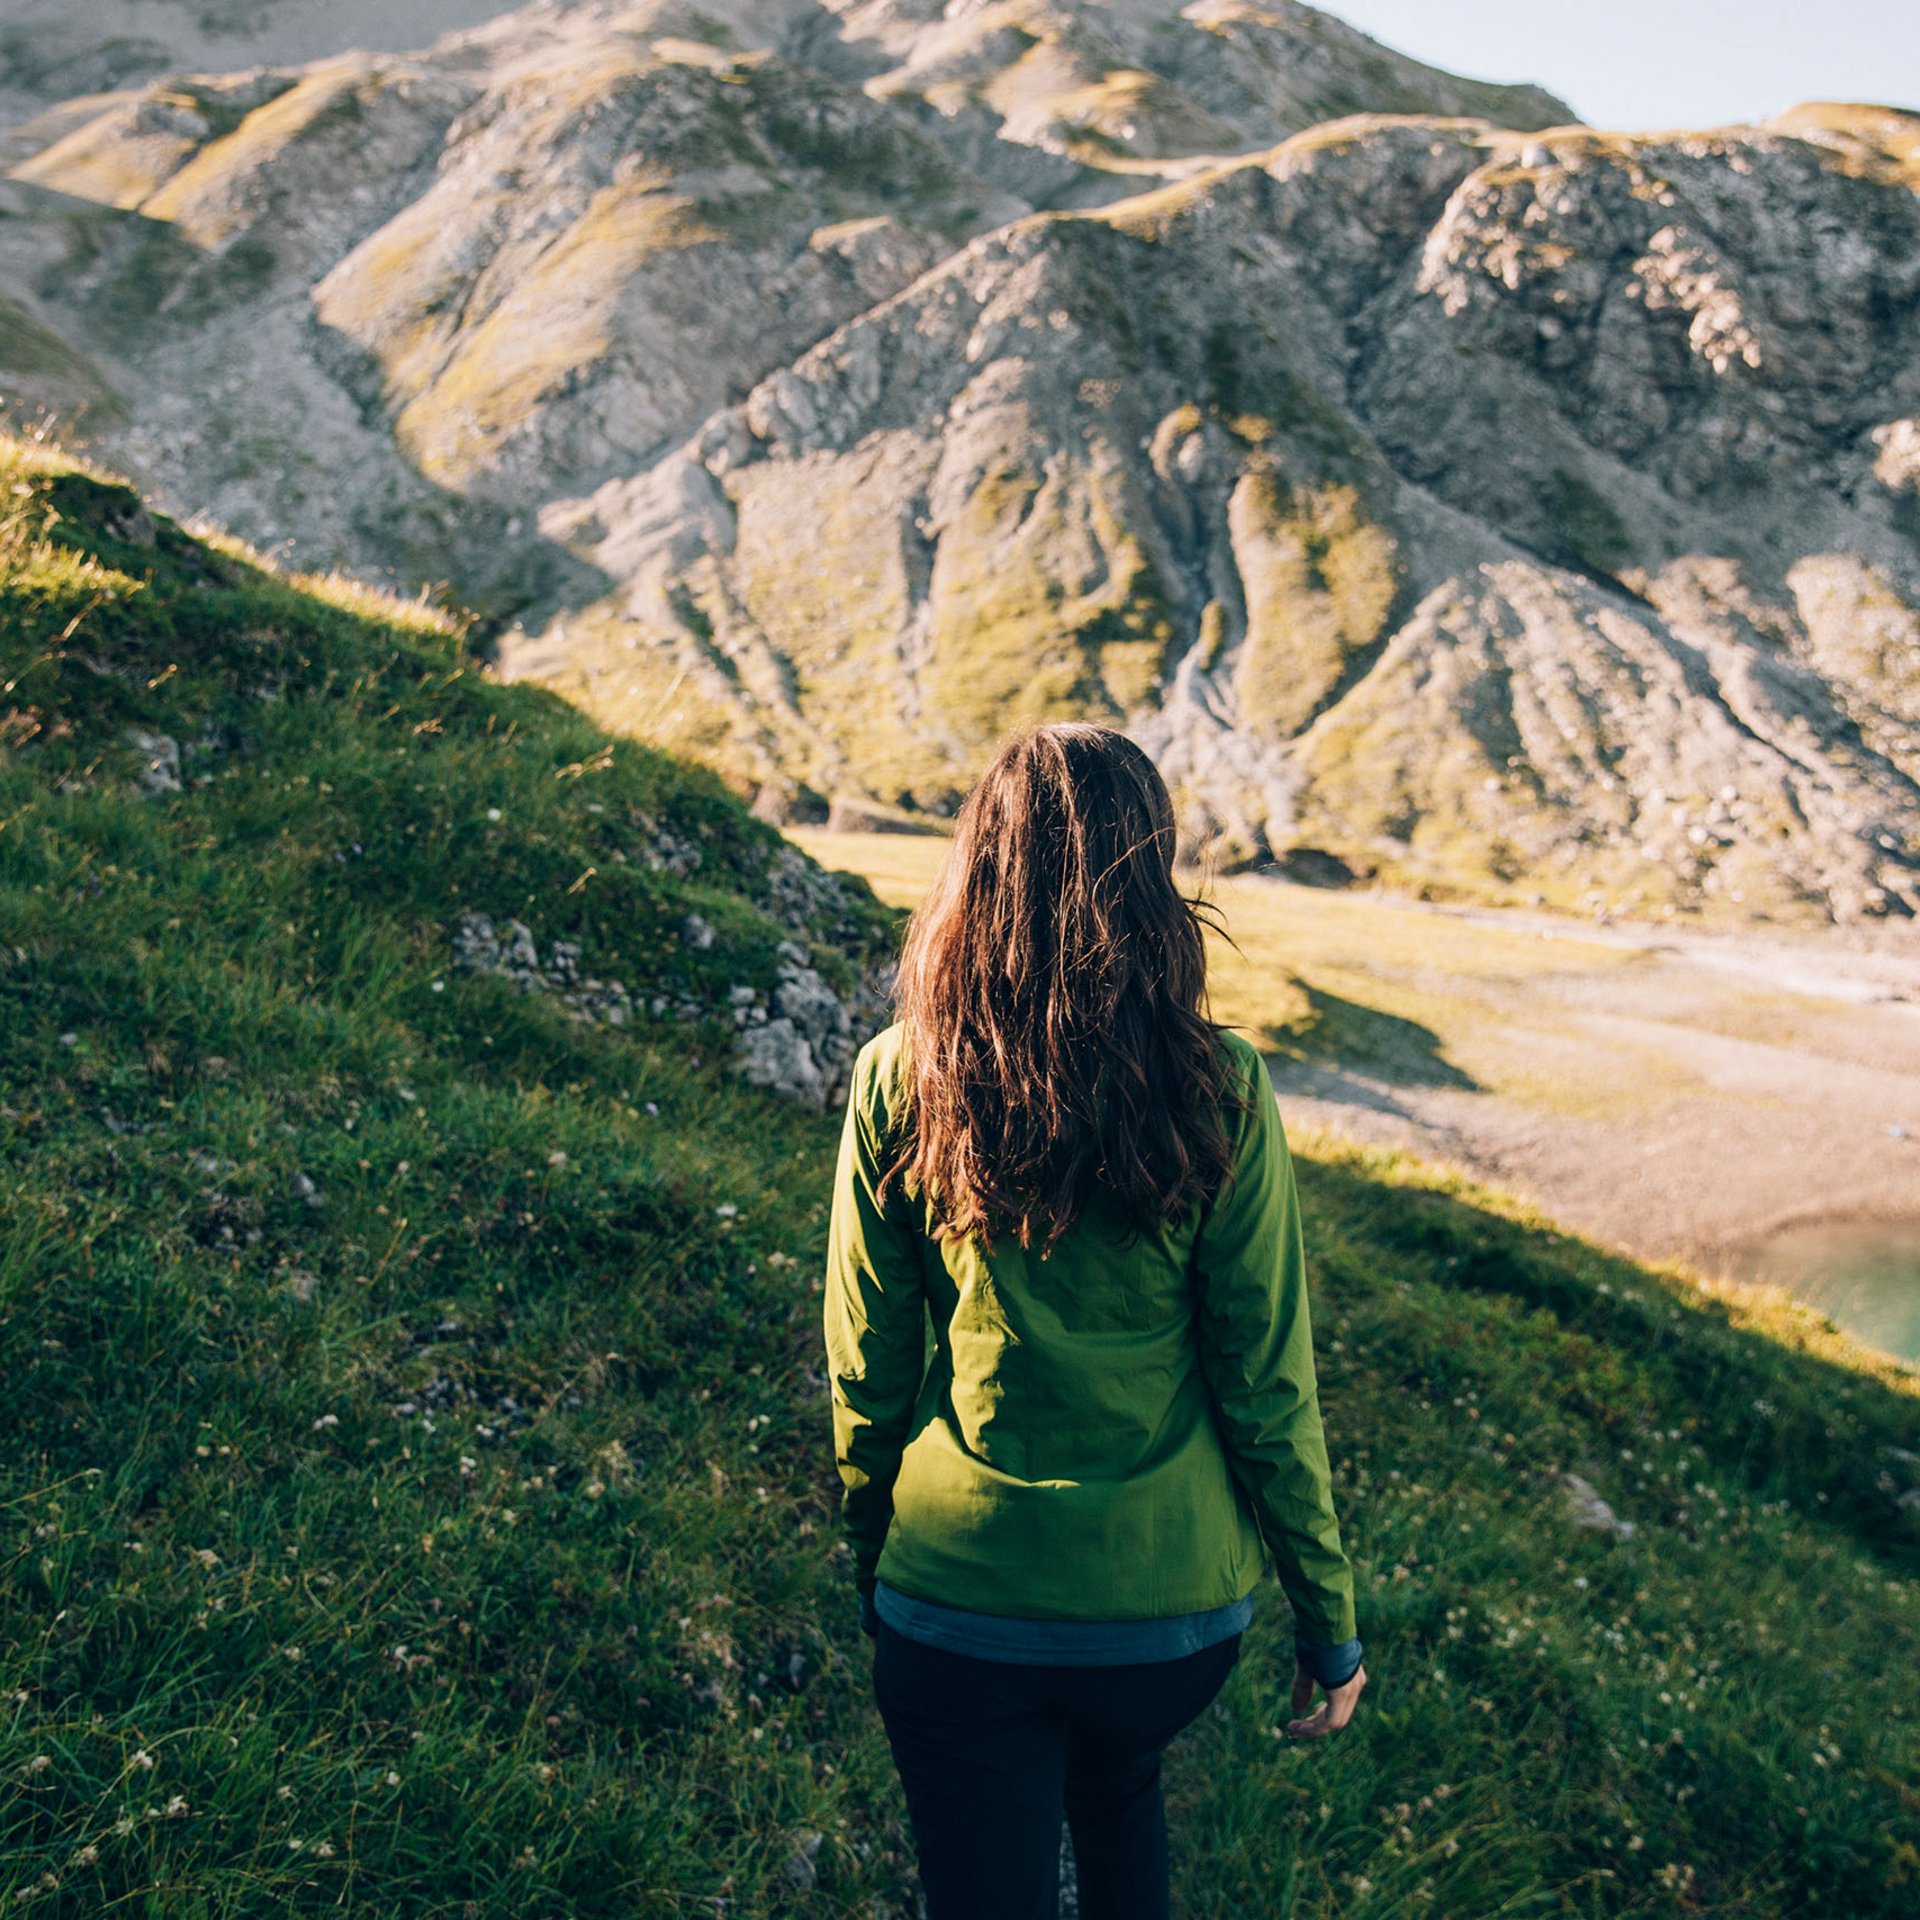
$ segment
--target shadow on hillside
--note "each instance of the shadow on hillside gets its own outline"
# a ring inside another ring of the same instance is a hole
[[[1750,1324],[1739,1324],[1727,1299],[1539,1222],[1509,1219],[1466,1196],[1381,1177],[1379,1166],[1337,1156],[1297,1161],[1309,1248],[1320,1247],[1320,1287],[1373,1287],[1383,1281],[1505,1298],[1524,1315],[1549,1314],[1570,1341],[1554,1391],[1562,1411],[1602,1434],[1635,1417],[1630,1386],[1650,1390],[1656,1410],[1740,1476],[1757,1497],[1787,1498],[1810,1517],[1844,1525],[1883,1558],[1912,1574],[1920,1567],[1920,1388],[1913,1371],[1863,1348],[1858,1365],[1789,1343],[1809,1332],[1802,1315],[1756,1295]],[[1473,1367],[1445,1310],[1407,1322],[1427,1325],[1449,1351],[1448,1367]]]
[[[343,447],[288,424],[305,416],[256,404],[249,383],[258,367],[208,351],[203,391],[193,394],[202,438],[228,446],[222,478],[229,492],[253,476],[262,521],[296,523],[304,487],[320,495],[337,488],[339,467],[355,471],[363,498],[348,517],[350,551],[325,551],[314,541],[292,553],[290,565],[345,570],[375,586],[403,594],[445,588],[473,618],[468,641],[482,653],[514,621],[541,621],[556,607],[589,604],[614,585],[598,568],[539,531],[532,515],[478,495],[458,493],[420,473],[395,441],[382,369],[361,346],[310,316],[303,327],[315,389],[330,381],[350,403],[365,438]],[[34,322],[42,358],[57,344],[81,367],[96,346],[140,370],[156,351],[171,350],[175,365],[189,340],[218,342],[237,314],[298,276],[297,237],[264,226],[216,252],[203,248],[171,222],[34,184],[11,182],[9,212],[59,231],[65,243],[58,265],[44,270],[35,291],[47,312],[68,324],[56,333]],[[74,443],[110,466],[119,464],[115,413],[98,403],[87,423],[73,422]],[[241,373],[241,412],[228,412],[224,378]],[[157,504],[185,516],[203,509],[201,499],[166,499]],[[259,529],[236,523],[233,532],[250,539]]]
[[[1278,1069],[1322,1068],[1395,1086],[1480,1091],[1477,1081],[1444,1057],[1439,1036],[1421,1023],[1336,995],[1302,981],[1298,983],[1309,1003],[1308,1013],[1290,1025],[1261,1028],[1258,1042]]]

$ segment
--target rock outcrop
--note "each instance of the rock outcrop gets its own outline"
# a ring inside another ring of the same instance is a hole
[[[647,1015],[689,1023],[730,1023],[735,1032],[734,1065],[742,1080],[819,1109],[845,1096],[858,1047],[883,1021],[890,970],[876,967],[856,973],[848,991],[838,993],[812,963],[807,947],[791,939],[778,943],[776,977],[770,992],[744,980],[729,986],[723,1001],[709,1002],[690,994],[672,999],[657,994],[645,1003]],[[548,995],[579,1020],[622,1028],[637,1016],[635,997],[620,980],[589,975],[579,942],[552,941],[543,955],[531,929],[517,917],[498,922],[484,912],[462,911],[451,934],[451,962],[459,972],[499,974],[521,992]],[[712,927],[698,915],[688,915],[685,936],[693,949],[708,952],[716,942]]]

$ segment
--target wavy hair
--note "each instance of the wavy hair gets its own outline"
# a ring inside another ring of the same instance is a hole
[[[1174,882],[1175,826],[1170,793],[1151,759],[1123,734],[1093,724],[1047,724],[1006,744],[964,804],[940,879],[909,924],[894,998],[908,1038],[908,1125],[880,1189],[901,1178],[925,1196],[941,1238],[1010,1236],[1048,1251],[1100,1187],[1117,1201],[1131,1234],[1172,1219],[1216,1191],[1230,1168],[1230,1071],[1206,1002],[1204,929],[1217,923],[1208,905],[1184,897]]]

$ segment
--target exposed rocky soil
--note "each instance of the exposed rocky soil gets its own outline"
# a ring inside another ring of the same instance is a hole
[[[1564,125],[1557,101],[1436,74],[1299,5],[1015,0],[983,9],[915,0],[612,0],[500,10],[450,1],[385,17],[384,38],[463,27],[423,53],[351,53],[275,36],[319,31],[295,8],[247,10],[258,67],[70,99],[0,136],[0,392],[91,422],[111,459],[259,541],[415,583],[450,577],[497,629],[502,669],[553,681],[619,725],[714,760],[773,817],[824,818],[832,803],[944,812],[1011,720],[1083,712],[1129,725],[1177,781],[1189,833],[1242,861],[1593,912],[1673,909],[1849,921],[1920,906],[1920,121],[1890,110],[1810,106],[1766,127],[1628,139]],[[28,8],[10,71],[47,93],[90,15]]]

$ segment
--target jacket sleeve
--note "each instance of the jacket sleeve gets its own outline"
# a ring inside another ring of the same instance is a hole
[[[824,1291],[824,1327],[836,1462],[843,1488],[841,1513],[861,1595],[870,1593],[892,1515],[892,1492],[924,1373],[924,1292],[920,1266],[924,1236],[919,1221],[895,1192],[885,1213],[874,1195],[882,1170],[878,1140],[886,1112],[864,1052],[853,1075],[832,1194]]]
[[[1291,1607],[1299,1640],[1322,1647],[1339,1647],[1356,1636],[1353,1571],[1341,1544],[1331,1496],[1331,1477],[1318,1399],[1296,1186],[1276,1103],[1261,1063],[1253,1062],[1251,1112],[1242,1118],[1232,1174],[1210,1208],[1198,1236],[1196,1334],[1228,1461],[1246,1495]]]

